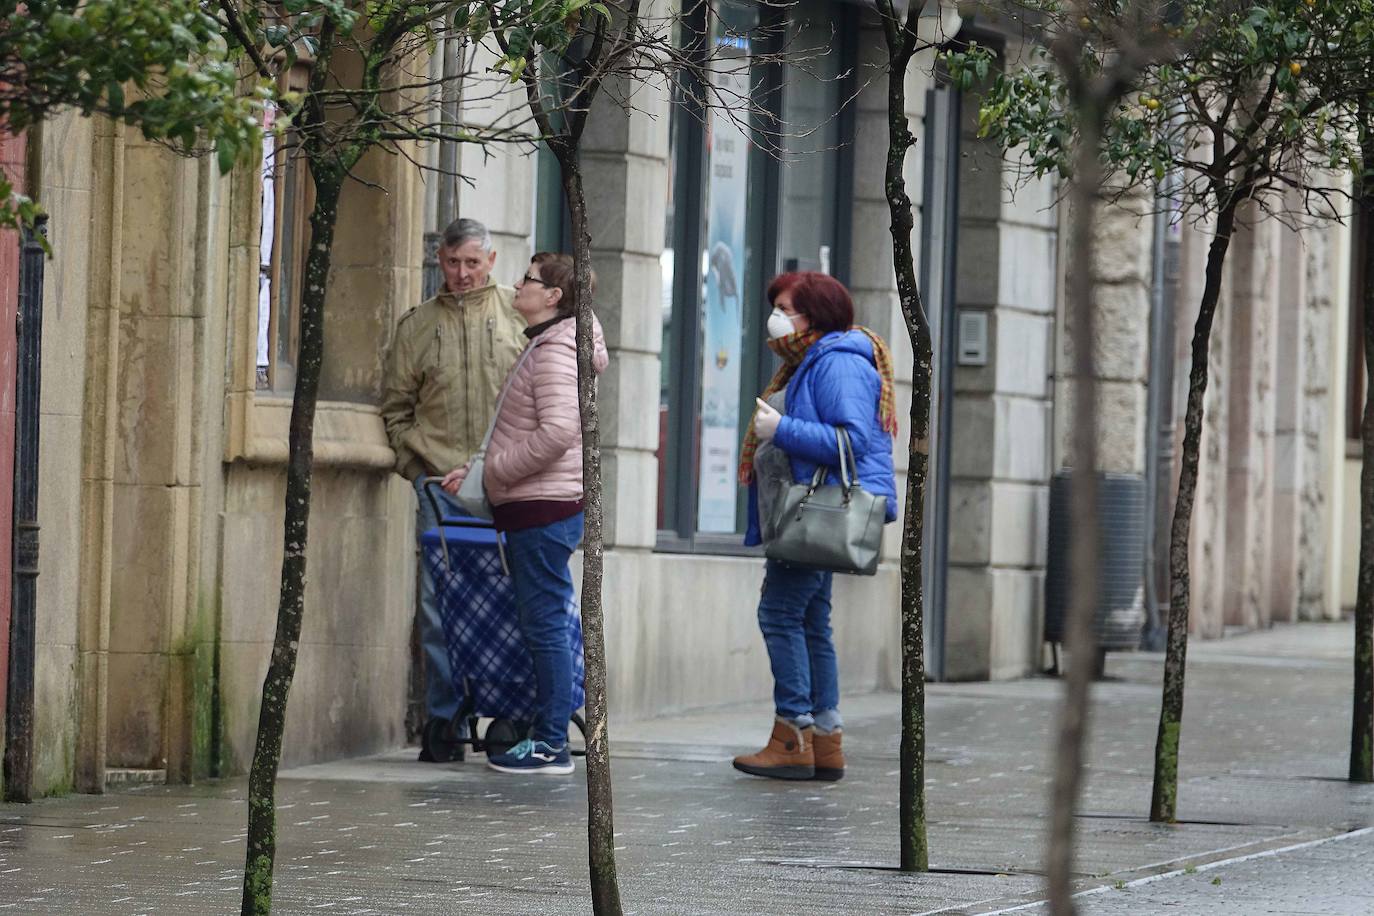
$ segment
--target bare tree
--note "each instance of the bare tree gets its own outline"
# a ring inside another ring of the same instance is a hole
[[[324,349],[324,311],[340,196],[363,156],[376,149],[410,157],[416,141],[450,139],[462,142],[498,142],[509,132],[497,129],[485,133],[434,118],[441,105],[431,92],[437,82],[412,75],[409,66],[435,37],[450,28],[468,36],[483,27],[458,12],[467,8],[461,3],[384,0],[367,5],[366,13],[350,4],[219,0],[216,10],[224,41],[263,86],[275,86],[279,68],[293,64],[301,52],[314,57],[307,89],[300,93],[271,92],[275,103],[299,139],[283,148],[305,161],[315,190],[299,315],[299,349],[290,423],[280,595],[273,648],[264,684],[255,749],[249,780],[249,817],[241,913],[266,915],[271,909],[276,840],[275,791],[289,692],[294,675],[305,605],[306,567],[313,468],[313,428]],[[564,7],[541,6],[543,20],[561,29]],[[524,10],[526,23],[537,22]]]
[[[1362,459],[1360,490],[1360,534],[1355,623],[1354,678],[1349,780],[1359,782],[1374,782],[1374,396],[1370,396],[1374,381],[1374,212],[1374,104],[1368,95],[1359,100],[1360,166],[1358,177],[1358,197],[1363,247],[1357,254],[1361,261],[1364,280],[1362,336],[1366,387],[1361,429]]]
[[[904,871],[925,871],[929,868],[925,797],[925,686],[923,581],[925,509],[929,468],[933,351],[931,329],[919,289],[912,244],[914,221],[912,201],[906,189],[904,171],[906,156],[916,141],[907,118],[905,80],[915,55],[933,46],[919,37],[919,20],[927,5],[926,0],[911,3],[904,16],[896,11],[893,0],[877,0],[886,44],[888,147],[883,185],[889,208],[897,291],[913,353],[908,475],[901,552],[901,725],[899,775],[899,818],[900,868]]]
[[[613,792],[611,776],[603,602],[603,490],[601,478],[600,422],[597,396],[592,295],[591,234],[578,151],[592,107],[607,75],[607,62],[630,52],[638,27],[639,1],[630,0],[618,23],[608,8],[597,4],[588,23],[578,22],[574,28],[589,35],[590,48],[572,58],[570,73],[555,75],[570,86],[560,123],[556,124],[541,79],[536,36],[523,34],[521,28],[503,28],[497,18],[494,34],[513,72],[525,83],[528,103],[539,132],[558,163],[572,230],[575,283],[575,310],[579,400],[582,439],[585,516],[581,605],[586,677],[588,850],[593,909],[598,916],[619,916],[622,909],[615,859]]]
[[[1066,278],[1068,327],[1073,343],[1074,386],[1071,455],[1073,498],[1071,517],[1072,542],[1070,564],[1073,585],[1067,619],[1066,646],[1071,657],[1060,715],[1047,865],[1051,911],[1061,916],[1074,913],[1071,883],[1075,817],[1081,786],[1096,646],[1095,615],[1099,598],[1098,445],[1098,411],[1095,359],[1094,260],[1097,238],[1094,228],[1104,176],[1101,161],[1102,138],[1107,117],[1153,51],[1139,41],[1155,31],[1157,10],[1147,2],[1131,3],[1120,17],[1103,21],[1089,32],[1093,3],[1078,4],[1080,25],[1052,38],[1050,48],[1063,76],[1079,127],[1069,199],[1071,218],[1069,249],[1078,254],[1071,261]]]
[[[1330,218],[1342,193],[1331,174],[1350,160],[1354,102],[1370,90],[1367,16],[1358,4],[1272,3],[1261,0],[1186,0],[1158,5],[1156,20],[1179,46],[1177,52],[1145,63],[1134,82],[1141,91],[1133,104],[1120,97],[1107,112],[1101,133],[1101,159],[1114,197],[1149,182],[1198,222],[1210,219],[1211,240],[1194,330],[1180,472],[1170,539],[1170,611],[1150,819],[1169,822],[1176,818],[1178,755],[1181,733],[1191,592],[1189,567],[1191,524],[1197,486],[1212,326],[1223,288],[1227,253],[1246,206],[1263,215],[1284,213],[1286,205],[1278,191],[1294,191],[1307,215]],[[1027,160],[1033,173],[1072,172],[1064,137],[1082,136],[1081,113],[1066,101],[1066,77],[1047,68],[1031,68],[999,78],[982,110],[981,127]],[[1070,11],[1049,0],[1015,5],[1033,10],[1051,30],[1071,25],[1091,32],[1114,20],[1113,4],[1081,4]]]
[[[739,67],[739,59],[710,49],[690,33],[692,8],[653,13],[638,0],[608,0],[594,3],[574,2],[563,47],[550,49],[549,33],[510,20],[494,2],[486,7],[492,34],[503,56],[501,68],[523,84],[537,139],[544,143],[558,162],[571,227],[576,285],[576,314],[584,483],[585,520],[581,606],[586,662],[589,867],[594,911],[598,914],[619,914],[622,910],[614,851],[614,827],[602,593],[603,573],[603,491],[601,477],[600,422],[593,358],[592,237],[579,149],[594,107],[608,105],[634,111],[637,94],[651,84],[670,87],[674,102],[696,112],[723,111],[766,151],[777,154],[784,133],[752,91],[731,89],[710,78],[715,71]],[[750,55],[752,63],[805,60],[814,49],[788,49],[780,53]],[[688,36],[682,44],[673,40],[675,31]]]
[[[1070,558],[1072,588],[1067,618],[1066,644],[1070,657],[1059,721],[1047,862],[1050,907],[1057,916],[1073,914],[1072,873],[1075,816],[1081,789],[1097,643],[1095,616],[1099,601],[1098,414],[1095,356],[1095,287],[1096,215],[1105,198],[1104,147],[1111,117],[1146,66],[1173,53],[1173,37],[1167,30],[1166,5],[1153,0],[1083,0],[1067,4],[1033,4],[1043,15],[1043,39],[1055,69],[1042,74],[1073,128],[1072,142],[1058,146],[1057,170],[1069,180],[1070,250],[1074,252],[1066,273],[1068,335],[1072,342],[1074,379],[1070,460],[1073,496],[1070,524],[1073,535]],[[994,88],[992,106],[1012,87],[1024,85],[1013,77],[1000,77]],[[997,135],[1016,149],[1029,138],[1004,128]],[[955,57],[962,70],[987,56],[974,53]],[[1043,140],[1036,134],[1029,153],[1033,158]],[[1003,126],[994,117],[982,116],[983,125]],[[1028,151],[1020,148],[1014,155],[1025,157]]]

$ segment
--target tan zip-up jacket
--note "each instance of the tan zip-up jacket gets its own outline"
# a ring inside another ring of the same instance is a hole
[[[513,308],[514,289],[490,284],[457,296],[444,288],[438,295],[407,312],[399,321],[386,357],[382,413],[390,443],[396,454],[396,471],[411,480],[424,474],[443,474],[465,463],[480,445],[491,420],[499,393],[509,372],[527,342],[523,332],[526,322]]]

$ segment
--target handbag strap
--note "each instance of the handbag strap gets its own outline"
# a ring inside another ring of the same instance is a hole
[[[839,471],[842,484],[847,494],[857,483],[857,464],[849,434],[843,426],[836,426],[837,448],[839,456]]]
[[[521,353],[509,372],[500,392],[485,434],[481,444],[476,454],[484,455],[488,448],[499,415],[514,378],[518,370],[535,347],[533,341]]]
[[[838,463],[837,471],[847,501],[853,489],[858,485],[857,472],[857,464],[849,434],[845,428],[837,425],[835,431],[837,441]],[[808,496],[823,484],[827,469],[827,465],[819,465],[815,472],[808,492]]]

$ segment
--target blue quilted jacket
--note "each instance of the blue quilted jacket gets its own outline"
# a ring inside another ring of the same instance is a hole
[[[887,497],[886,521],[895,521],[897,510],[891,436],[882,429],[879,413],[881,380],[874,363],[872,343],[864,332],[853,330],[827,334],[811,346],[788,384],[785,402],[786,410],[772,442],[789,456],[794,482],[810,482],[818,466],[825,465],[831,469],[826,478],[828,483],[838,483],[838,452],[835,429],[842,425],[849,435],[856,458],[859,481],[865,491]],[[751,485],[748,502],[748,524],[745,545],[761,544],[756,487]]]

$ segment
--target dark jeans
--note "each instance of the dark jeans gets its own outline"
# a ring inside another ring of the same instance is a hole
[[[506,554],[513,582],[521,630],[532,660],[536,678],[536,712],[531,738],[560,747],[567,742],[569,722],[572,714],[573,661],[568,609],[575,597],[569,562],[583,535],[583,513],[550,524],[507,533]]]
[[[460,698],[454,686],[454,673],[451,669],[433,578],[429,568],[422,558],[418,584],[419,604],[420,641],[425,657],[425,709],[428,717],[451,719],[458,713]],[[422,477],[413,482],[418,501],[416,521],[416,537],[417,545],[422,534],[438,524],[432,504],[424,489]],[[437,488],[432,488],[439,499],[440,511],[445,514],[462,515],[467,514],[445,493]]]
[[[777,715],[802,727],[820,722],[823,728],[839,727],[838,705],[839,697],[837,658],[830,625],[832,573],[789,566],[769,560],[766,564],[764,584],[758,610],[758,618],[769,656],[774,682],[774,700]]]

